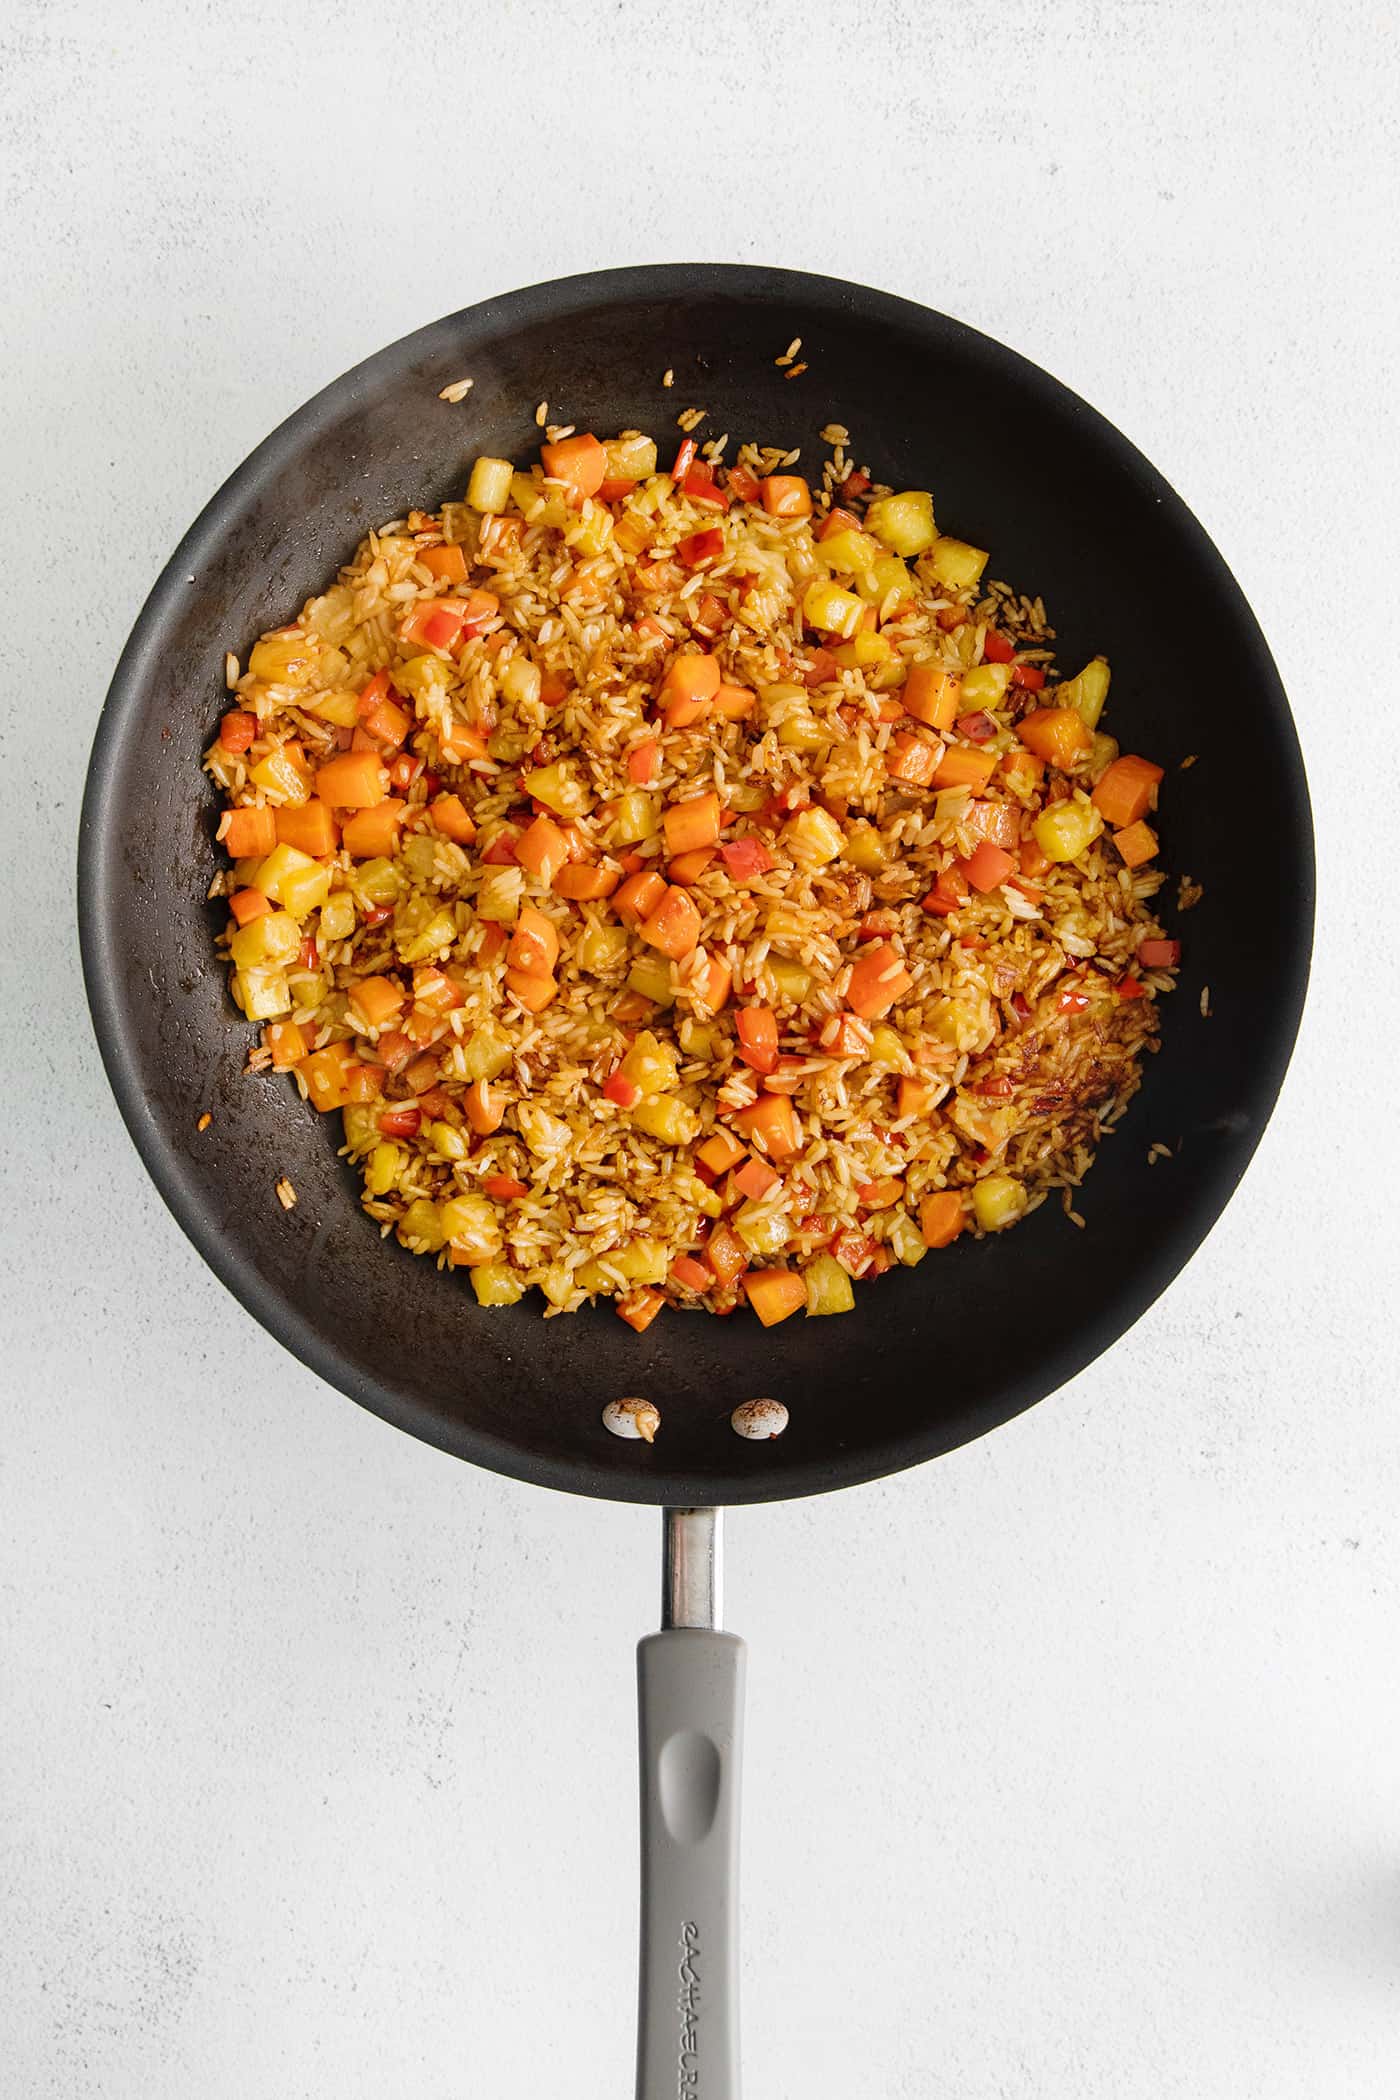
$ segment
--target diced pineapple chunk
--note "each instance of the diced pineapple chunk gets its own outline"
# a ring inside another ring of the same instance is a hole
[[[1094,732],[1086,768],[1089,781],[1096,785],[1098,780],[1120,754],[1120,748],[1116,739],[1101,732]]]
[[[889,1244],[899,1262],[906,1266],[917,1266],[929,1251],[919,1227],[908,1213],[901,1208],[895,1211],[889,1227]]]
[[[519,1276],[503,1261],[492,1261],[473,1266],[470,1273],[473,1288],[479,1304],[488,1307],[515,1304],[524,1294],[526,1286]]]
[[[641,955],[632,964],[627,979],[628,986],[656,1004],[669,1005],[674,1004],[675,994],[672,984],[672,971],[670,962],[662,955]]]
[[[689,1058],[708,1059],[714,1057],[719,1031],[710,1025],[688,1016],[681,1020],[678,1032],[682,1050]]]
[[[511,1044],[492,1022],[487,1021],[473,1031],[458,1053],[467,1080],[473,1082],[497,1078],[510,1067],[513,1057]]]
[[[984,1232],[998,1231],[1013,1224],[1023,1215],[1027,1207],[1028,1199],[1024,1186],[1013,1177],[1005,1173],[997,1172],[984,1177],[975,1184],[972,1193],[973,1207],[977,1223]]]
[[[841,854],[845,843],[845,836],[841,826],[829,812],[819,806],[812,806],[795,813],[784,826],[783,841],[793,860],[803,867],[814,868],[826,865]]]
[[[524,880],[523,870],[519,866],[493,865],[485,872],[475,900],[475,908],[479,919],[498,924],[514,924],[518,917],[522,900]]]
[[[938,582],[952,589],[967,589],[978,582],[989,558],[988,552],[955,538],[939,537],[934,541],[929,557],[931,572]]]
[[[606,1258],[609,1266],[621,1273],[629,1284],[654,1285],[664,1281],[669,1268],[669,1250],[663,1240],[641,1235],[622,1248],[610,1250]]]
[[[632,845],[655,835],[660,825],[658,797],[639,789],[632,789],[623,793],[618,799],[612,830],[612,841],[619,845]]]
[[[799,1004],[806,998],[811,989],[812,980],[811,973],[801,965],[788,959],[769,955],[765,967],[773,981],[780,999],[783,1003]]]
[[[856,579],[856,588],[868,603],[881,607],[888,601],[899,602],[914,595],[915,585],[906,565],[895,555],[882,553],[870,570]]]
[[[655,474],[657,463],[657,447],[655,441],[641,434],[634,434],[614,439],[605,444],[607,479],[642,481]]]
[[[511,461],[480,455],[473,464],[466,499],[472,508],[484,514],[498,514],[504,511],[510,498],[514,469]]]
[[[564,1307],[575,1292],[576,1286],[572,1272],[564,1262],[557,1262],[548,1266],[539,1280],[539,1286],[543,1294],[553,1306]]]
[[[788,1221],[784,1214],[760,1203],[746,1202],[734,1217],[734,1229],[752,1255],[761,1256],[776,1254],[787,1244],[790,1234]]]
[[[438,958],[451,948],[457,937],[456,921],[451,910],[443,906],[435,910],[424,900],[414,899],[401,910],[395,925],[395,945],[399,958],[406,963],[424,962]]]
[[[457,1253],[469,1262],[478,1261],[484,1262],[498,1258],[503,1250],[498,1211],[489,1198],[477,1193],[464,1193],[452,1196],[437,1206],[440,1225],[443,1235]]]
[[[608,1274],[598,1260],[590,1259],[582,1263],[575,1272],[575,1279],[579,1288],[591,1294],[610,1294],[617,1292],[618,1286],[614,1278]]]
[[[613,522],[607,506],[587,498],[581,510],[565,528],[565,542],[586,557],[598,556],[605,551],[613,536]]]
[[[834,654],[841,667],[866,669],[894,661],[895,650],[886,636],[876,631],[862,630],[850,642],[842,644]]]
[[[1071,798],[1052,805],[1037,818],[1032,828],[1036,841],[1049,860],[1056,863],[1069,863],[1084,853],[1103,828],[1103,820],[1095,806],[1084,796],[1077,794]]]
[[[256,917],[234,934],[230,942],[230,956],[238,971],[281,970],[294,961],[300,948],[302,937],[299,924],[287,911],[272,911]]]
[[[348,889],[329,893],[322,906],[319,927],[320,934],[329,941],[342,941],[350,938],[354,932],[356,920],[354,901]]]
[[[453,1162],[464,1160],[468,1155],[470,1149],[469,1140],[461,1128],[442,1119],[438,1119],[429,1124],[425,1133],[435,1155],[442,1159]]]
[[[302,686],[310,679],[315,668],[317,646],[314,640],[297,629],[289,629],[263,636],[250,652],[248,668],[254,677],[272,684]]]
[[[296,807],[309,800],[310,788],[307,777],[279,746],[250,769],[249,779],[266,794],[275,805]]]
[[[358,695],[350,688],[336,688],[316,696],[305,703],[308,712],[339,727],[353,729],[358,719]]]
[[[667,1146],[678,1147],[689,1143],[698,1135],[699,1117],[677,1094],[662,1094],[643,1098],[631,1112],[634,1125]]]
[[[377,908],[393,904],[399,896],[403,887],[403,878],[393,862],[382,856],[355,865],[352,878],[354,889],[370,905]]]
[[[836,573],[851,576],[861,575],[869,571],[880,555],[880,543],[868,533],[855,529],[847,529],[830,535],[819,543],[820,558]]]
[[[577,959],[580,968],[592,975],[606,975],[615,968],[627,952],[628,940],[626,929],[620,926],[602,924],[595,921],[589,923],[579,941]]]
[[[828,1316],[852,1311],[855,1303],[853,1283],[848,1273],[831,1254],[822,1252],[806,1264],[802,1272],[807,1294],[807,1316]]]
[[[882,1023],[874,1026],[869,1056],[872,1063],[894,1069],[907,1076],[913,1073],[912,1060],[895,1030]]]
[[[932,494],[926,491],[906,491],[877,500],[869,505],[865,520],[867,529],[896,554],[907,557],[917,556],[932,546],[936,539]]]
[[[391,1141],[382,1141],[375,1144],[370,1152],[365,1171],[365,1188],[370,1195],[381,1198],[395,1186],[405,1158],[403,1149]]]
[[[532,706],[539,700],[542,684],[542,675],[537,665],[527,656],[517,653],[506,664],[500,676],[500,690],[508,700],[518,705]]]
[[[803,709],[786,714],[777,727],[778,742],[784,747],[808,753],[819,751],[832,741],[832,733],[809,710]]]
[[[1063,682],[1053,693],[1053,705],[1075,708],[1091,732],[1096,728],[1109,692],[1111,672],[1107,659],[1097,656],[1088,663],[1075,678]]]
[[[410,1241],[422,1242],[428,1252],[438,1252],[446,1243],[446,1234],[438,1204],[429,1199],[420,1198],[414,1200],[407,1208],[397,1228],[399,1238],[406,1244]]]
[[[873,875],[882,872],[888,862],[887,849],[879,833],[873,825],[864,821],[857,821],[847,832],[842,850],[843,859],[864,873]]]
[[[672,1091],[677,1083],[678,1070],[676,1053],[670,1045],[662,1042],[648,1029],[639,1033],[618,1068],[621,1077],[637,1088],[643,1096],[654,1096]]]
[[[858,630],[865,615],[864,601],[857,595],[844,590],[826,579],[819,579],[809,584],[802,601],[802,615],[808,625],[823,632],[837,634],[846,639],[851,638]]]
[[[232,996],[250,1021],[261,1021],[279,1018],[292,1011],[292,1003],[284,972],[275,968],[252,967],[235,971],[231,981]]]
[[[394,687],[423,704],[435,698],[442,699],[446,696],[453,674],[451,665],[441,658],[424,652],[395,667],[393,674]]]
[[[594,798],[591,790],[565,762],[557,761],[548,765],[526,771],[522,775],[522,787],[525,794],[549,807],[555,814],[570,818],[583,814],[592,804]]]
[[[964,671],[961,684],[960,709],[965,712],[996,708],[1002,703],[1010,681],[1012,666],[1006,663],[985,662]]]

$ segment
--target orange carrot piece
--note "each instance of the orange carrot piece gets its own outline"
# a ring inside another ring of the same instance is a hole
[[[662,1293],[655,1289],[648,1287],[632,1290],[616,1299],[615,1308],[619,1316],[638,1333],[644,1332],[662,1309],[666,1301]]]
[[[1130,826],[1114,830],[1114,843],[1128,868],[1134,868],[1153,859],[1159,850],[1158,837],[1144,821],[1138,820]]]
[[[263,1030],[262,1043],[271,1055],[273,1069],[279,1071],[289,1070],[306,1056],[308,1047],[303,1029],[293,1020],[269,1023]]]
[[[405,994],[403,986],[388,976],[376,975],[358,981],[350,991],[347,1003],[366,1025],[377,1028],[382,1027],[399,1014],[404,1004]]]
[[[629,876],[615,893],[614,906],[619,916],[626,922],[639,927],[659,905],[666,894],[667,886],[663,877],[655,869],[645,868]]]
[[[438,579],[464,584],[467,580],[467,567],[464,550],[461,545],[452,542],[420,549],[414,558]]]
[[[483,1079],[469,1084],[463,1096],[463,1109],[470,1127],[477,1135],[486,1136],[495,1132],[503,1122],[505,1114],[505,1097]]]
[[[700,1261],[690,1255],[680,1255],[671,1263],[670,1278],[684,1289],[697,1294],[707,1292],[713,1287],[715,1279],[711,1271]]]
[[[386,799],[389,789],[388,776],[377,751],[352,751],[329,761],[318,769],[315,776],[315,793],[325,802],[337,808],[363,809],[373,807]]]
[[[800,1150],[800,1135],[795,1111],[788,1096],[761,1093],[754,1102],[738,1112],[735,1119],[753,1143],[779,1164]]]
[[[761,1075],[772,1072],[777,1063],[778,1051],[778,1030],[776,1017],[771,1009],[760,1006],[748,1006],[738,1009],[735,1018],[742,1059]]]
[[[960,746],[951,746],[944,748],[931,784],[938,789],[966,785],[980,790],[986,786],[996,768],[998,757],[995,750]]]
[[[732,968],[725,958],[712,955],[707,958],[704,970],[692,984],[692,992],[697,1003],[716,1015],[727,1004],[732,988]]]
[[[746,1156],[744,1148],[729,1131],[718,1129],[696,1147],[696,1157],[718,1178],[743,1161]]]
[[[257,735],[258,723],[256,715],[249,710],[235,709],[226,713],[221,719],[218,741],[224,751],[235,754],[245,752],[251,745]]]
[[[667,871],[669,881],[688,887],[696,883],[715,858],[715,848],[710,846],[685,852],[669,861]]]
[[[507,950],[508,978],[513,973],[529,976],[550,977],[553,973],[559,956],[559,937],[553,922],[532,904],[523,903]]]
[[[742,1279],[742,1287],[754,1312],[766,1328],[780,1323],[803,1307],[806,1302],[806,1287],[802,1276],[796,1271],[778,1268],[767,1268],[748,1272]]]
[[[915,664],[910,669],[898,696],[905,712],[931,728],[943,730],[952,726],[959,707],[960,679],[952,673],[931,664]]]
[[[346,1070],[344,1084],[347,1105],[351,1103],[363,1104],[377,1099],[380,1095],[382,1074],[377,1066],[363,1062],[354,1062]]]
[[[927,1115],[933,1108],[938,1087],[935,1082],[915,1077],[901,1077],[898,1088],[897,1113],[899,1118]]]
[[[277,842],[274,811],[269,807],[256,808],[246,807],[225,810],[220,820],[216,836],[234,860],[262,857],[270,853]]]
[[[541,459],[546,477],[566,483],[567,499],[576,505],[598,492],[606,476],[606,452],[599,440],[589,432],[541,446]]]
[[[554,976],[543,973],[527,973],[507,967],[505,978],[506,986],[525,1009],[533,1014],[542,1011],[557,994],[558,986]]]
[[[569,842],[563,830],[548,815],[539,815],[526,829],[517,841],[515,851],[517,863],[549,886],[569,861]]]
[[[674,856],[717,845],[721,829],[721,807],[718,792],[711,792],[670,805],[663,814],[663,828],[668,853]]]
[[[865,947],[852,965],[850,982],[846,995],[846,1003],[861,1019],[871,1021],[883,1017],[911,987],[913,980],[896,949],[885,941]]]
[[[437,795],[429,805],[429,815],[436,830],[444,836],[462,845],[470,844],[476,837],[476,826],[458,794],[448,792]]]
[[[931,1248],[948,1246],[964,1230],[965,1218],[962,1197],[958,1192],[950,1190],[934,1193],[924,1198],[919,1207],[919,1226],[925,1245]]]
[[[660,774],[661,747],[658,739],[649,738],[631,748],[627,754],[626,767],[629,779],[636,785],[646,785],[656,780]]]
[[[620,875],[615,871],[581,862],[570,862],[564,866],[554,878],[553,885],[555,893],[571,901],[593,901],[609,897],[621,881]]]
[[[701,929],[700,913],[686,891],[678,886],[665,887],[662,897],[639,927],[642,939],[673,960],[682,960],[692,952],[698,943]]]
[[[736,1188],[746,1199],[759,1201],[778,1184],[779,1177],[774,1169],[766,1162],[751,1156],[734,1172],[733,1179]]]
[[[1017,727],[1017,734],[1024,745],[1047,763],[1062,771],[1068,770],[1077,758],[1090,748],[1092,735],[1080,714],[1072,707],[1037,709],[1024,717]]]
[[[296,1068],[306,1083],[311,1104],[321,1113],[344,1107],[350,1098],[345,1083],[350,1069],[356,1062],[351,1044],[344,1041],[336,1041],[298,1060]]]
[[[1130,827],[1146,815],[1154,805],[1154,791],[1164,776],[1162,768],[1139,756],[1129,754],[1116,759],[1104,772],[1091,794],[1091,799],[1108,825],[1115,829]]]
[[[232,916],[240,927],[247,925],[254,919],[272,910],[271,902],[262,891],[254,887],[246,887],[231,894],[228,901]]]
[[[720,1286],[732,1284],[745,1270],[748,1258],[747,1251],[743,1243],[726,1223],[720,1222],[712,1231],[703,1251],[704,1257]]]
[[[712,703],[715,712],[730,720],[746,720],[753,712],[756,705],[756,694],[744,687],[722,682],[713,696]]]
[[[1009,783],[1023,790],[1035,790],[1044,778],[1045,767],[1044,761],[1028,750],[1019,749],[1004,753],[1000,763],[1000,772]]]
[[[889,778],[924,789],[932,784],[943,756],[938,746],[910,734],[897,734],[891,741],[886,761]]]
[[[685,727],[695,720],[718,691],[721,681],[719,662],[711,654],[688,652],[674,657],[663,678],[658,694],[658,703],[662,706],[668,727]]]
[[[1018,858],[985,839],[972,854],[958,864],[968,884],[980,893],[988,893],[1000,887],[1019,866]]]
[[[809,484],[801,477],[789,475],[775,475],[764,478],[760,485],[763,506],[770,516],[786,518],[804,517],[812,514],[812,498]]]
[[[371,858],[394,855],[398,849],[400,829],[406,804],[401,800],[391,798],[368,808],[358,809],[344,821],[341,842],[344,850],[353,858]]]

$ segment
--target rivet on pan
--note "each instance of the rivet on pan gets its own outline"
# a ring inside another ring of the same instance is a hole
[[[610,1433],[620,1438],[653,1442],[661,1423],[660,1412],[650,1400],[638,1396],[613,1400],[606,1404],[602,1412],[602,1423]]]
[[[767,1440],[780,1436],[789,1424],[789,1412],[785,1404],[775,1398],[755,1398],[742,1403],[733,1410],[730,1424],[740,1437],[751,1440]]]

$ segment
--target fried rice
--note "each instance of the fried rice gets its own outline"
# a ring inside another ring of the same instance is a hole
[[[1180,953],[1155,916],[1157,766],[1119,748],[1098,726],[1110,675],[1101,658],[1062,678],[1043,605],[983,579],[988,555],[936,527],[930,493],[874,487],[831,424],[832,452],[814,489],[788,452],[687,437],[667,474],[649,437],[554,433],[532,468],[478,459],[467,496],[372,531],[330,587],[225,668],[234,699],[204,760],[225,804],[218,831],[234,865],[217,875],[235,1003],[262,1031],[249,1068],[290,1073],[316,1109],[340,1116],[369,1217],[411,1251],[466,1270],[481,1305],[511,1304],[537,1285],[548,1315],[606,1297],[639,1332],[667,1305],[727,1313],[747,1302],[763,1321],[850,1310],[854,1282],[1019,1220],[1058,1190],[1067,1212],[1097,1145],[1137,1090]]]

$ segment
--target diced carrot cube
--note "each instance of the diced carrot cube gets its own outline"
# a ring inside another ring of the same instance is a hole
[[[569,500],[578,505],[599,491],[606,476],[607,462],[605,448],[592,433],[584,433],[541,446],[541,459],[546,476],[565,483]]]
[[[897,1114],[900,1119],[910,1116],[924,1116],[931,1112],[939,1090],[937,1082],[916,1077],[901,1077],[898,1087],[897,1104]]]
[[[218,740],[224,750],[231,753],[241,753],[249,748],[257,735],[258,723],[256,715],[248,710],[236,709],[228,712],[222,717]]]
[[[900,734],[893,738],[889,747],[886,763],[890,778],[918,788],[932,785],[942,755],[938,746],[910,734]]]
[[[453,765],[464,765],[473,760],[485,760],[489,758],[489,746],[486,738],[455,717],[440,733],[440,750],[443,761]]]
[[[486,1136],[495,1132],[503,1122],[505,1113],[505,1097],[487,1081],[479,1080],[468,1085],[463,1096],[463,1109],[470,1127],[477,1135]]]
[[[674,960],[682,960],[692,952],[698,943],[702,924],[700,914],[686,891],[678,886],[670,886],[639,928],[643,940]]]
[[[463,583],[467,582],[467,568],[464,550],[459,544],[446,543],[419,550],[414,558],[436,577],[445,581]]]
[[[898,1201],[903,1193],[904,1183],[896,1177],[883,1177],[858,1186],[856,1192],[858,1203],[866,1209],[886,1209]]]
[[[322,1114],[345,1106],[349,1098],[346,1086],[346,1078],[351,1066],[357,1062],[351,1045],[344,1041],[337,1041],[309,1054],[297,1062],[296,1068],[306,1083],[311,1104]]]
[[[1079,712],[1073,707],[1037,709],[1024,717],[1017,727],[1017,734],[1024,745],[1047,763],[1062,771],[1068,770],[1077,758],[1090,748],[1092,735]]]
[[[966,828],[985,841],[1008,850],[1019,846],[1021,813],[1015,805],[987,800],[973,800],[969,805],[963,820]]]
[[[812,499],[809,484],[801,477],[789,475],[772,475],[764,478],[760,485],[763,508],[772,516],[787,518],[810,516],[812,512]]]
[[[1024,791],[1036,789],[1044,778],[1045,766],[1043,760],[1027,749],[1016,749],[1002,755],[1000,766],[1001,773],[1009,783]]]
[[[864,948],[853,963],[846,1001],[851,1010],[863,1020],[872,1021],[883,1017],[912,986],[913,980],[896,949],[887,940]]]
[[[670,881],[684,887],[689,887],[696,883],[715,858],[715,850],[712,846],[684,852],[668,862],[667,873]]]
[[[270,1052],[273,1070],[287,1071],[307,1055],[307,1042],[302,1028],[294,1021],[271,1022],[263,1029],[262,1044]]]
[[[277,842],[275,814],[271,807],[227,809],[221,817],[216,836],[234,860],[264,857],[272,851]]]
[[[668,726],[683,727],[695,719],[718,690],[721,680],[718,660],[710,654],[688,652],[674,657],[663,678],[658,694],[658,702],[666,712]]]
[[[462,983],[435,964],[416,966],[413,975],[413,992],[415,1004],[432,1014],[440,1016],[459,1009],[465,1004],[465,991]]]
[[[521,906],[507,952],[508,974],[516,973],[529,977],[551,977],[559,956],[559,937],[553,922],[534,905],[526,903]]]
[[[1115,830],[1129,827],[1145,816],[1153,804],[1154,791],[1164,776],[1162,768],[1139,756],[1123,755],[1109,765],[1092,791],[1091,799],[1108,825]]]
[[[571,901],[596,901],[610,896],[621,880],[619,872],[582,862],[568,862],[555,877],[552,885],[555,893]]]
[[[382,742],[396,748],[402,745],[412,726],[412,717],[394,702],[386,698],[363,721],[363,727],[372,736]]]
[[[788,1096],[762,1092],[753,1103],[740,1110],[735,1118],[750,1140],[772,1159],[780,1163],[799,1151],[801,1142],[795,1110]]]
[[[986,786],[999,763],[996,751],[978,747],[948,746],[943,750],[931,783],[937,789],[967,785],[978,790]]]
[[[721,807],[718,792],[710,792],[669,806],[663,814],[663,826],[668,854],[677,855],[716,845],[721,832]]]
[[[1153,859],[1159,850],[1159,842],[1157,836],[1145,822],[1139,820],[1130,826],[1113,831],[1114,843],[1128,868],[1134,868]]]
[[[921,901],[923,910],[933,915],[946,916],[963,908],[968,901],[968,885],[962,872],[955,866],[942,871],[932,889]]]
[[[940,730],[951,727],[959,706],[960,679],[954,674],[932,664],[915,664],[910,669],[898,696],[905,712],[929,727]]]
[[[619,916],[627,923],[640,927],[666,896],[667,886],[663,876],[654,869],[644,868],[626,878],[616,893],[613,905]]]
[[[344,1083],[347,1106],[351,1103],[363,1104],[377,1099],[381,1092],[382,1073],[377,1066],[363,1062],[355,1062],[347,1067]]]
[[[649,738],[631,748],[627,754],[626,767],[629,779],[636,785],[647,785],[655,781],[660,775],[661,747],[657,739]]]
[[[343,849],[353,858],[372,858],[395,854],[398,849],[400,828],[406,804],[401,799],[387,799],[372,807],[357,810],[344,821],[341,839]]]
[[[756,695],[746,687],[721,682],[711,700],[715,712],[730,720],[744,720],[752,714],[756,705]]]
[[[696,1147],[696,1156],[717,1178],[728,1172],[745,1159],[745,1149],[728,1130],[718,1129]]]
[[[778,1030],[776,1017],[770,1008],[749,1005],[738,1010],[735,1017],[741,1056],[755,1071],[765,1075],[775,1069],[778,1053]]]
[[[722,1222],[715,1226],[704,1248],[704,1257],[721,1287],[731,1284],[745,1271],[748,1258],[747,1249],[728,1225]]]
[[[931,1248],[939,1248],[948,1245],[962,1232],[966,1220],[962,1197],[958,1192],[949,1190],[934,1193],[924,1198],[919,1207],[919,1226],[925,1245]]]
[[[429,814],[436,830],[444,836],[459,844],[466,845],[475,839],[476,827],[459,796],[451,792],[438,794],[429,805]]]
[[[541,1012],[557,995],[558,985],[554,976],[542,973],[526,973],[508,967],[505,976],[506,986],[524,1008],[530,1012]]]
[[[330,807],[318,798],[311,798],[299,806],[278,808],[274,813],[277,842],[289,845],[316,858],[335,853],[337,844],[337,827]]]
[[[665,1304],[665,1298],[661,1292],[653,1288],[646,1287],[633,1290],[615,1299],[615,1308],[619,1316],[639,1334],[652,1323]]]
[[[315,776],[315,792],[325,802],[337,808],[361,809],[376,806],[387,797],[389,788],[388,777],[377,751],[351,751],[329,761],[318,769]]]
[[[265,893],[255,887],[247,887],[234,892],[229,898],[230,912],[239,927],[249,924],[254,919],[270,911],[272,906]]]
[[[386,976],[371,976],[356,983],[348,995],[348,1004],[366,1025],[376,1028],[384,1026],[401,1011],[405,998],[404,987],[395,980]]]
[[[779,1177],[774,1169],[766,1162],[751,1156],[733,1174],[734,1185],[741,1195],[750,1200],[759,1201],[778,1184]]]
[[[803,1307],[806,1302],[806,1287],[802,1276],[796,1271],[778,1268],[767,1268],[748,1272],[743,1278],[742,1287],[752,1308],[765,1328],[780,1323]]]
[[[526,829],[516,843],[515,856],[519,864],[547,885],[552,885],[557,875],[569,861],[569,842],[563,830],[548,815],[539,815]]]

